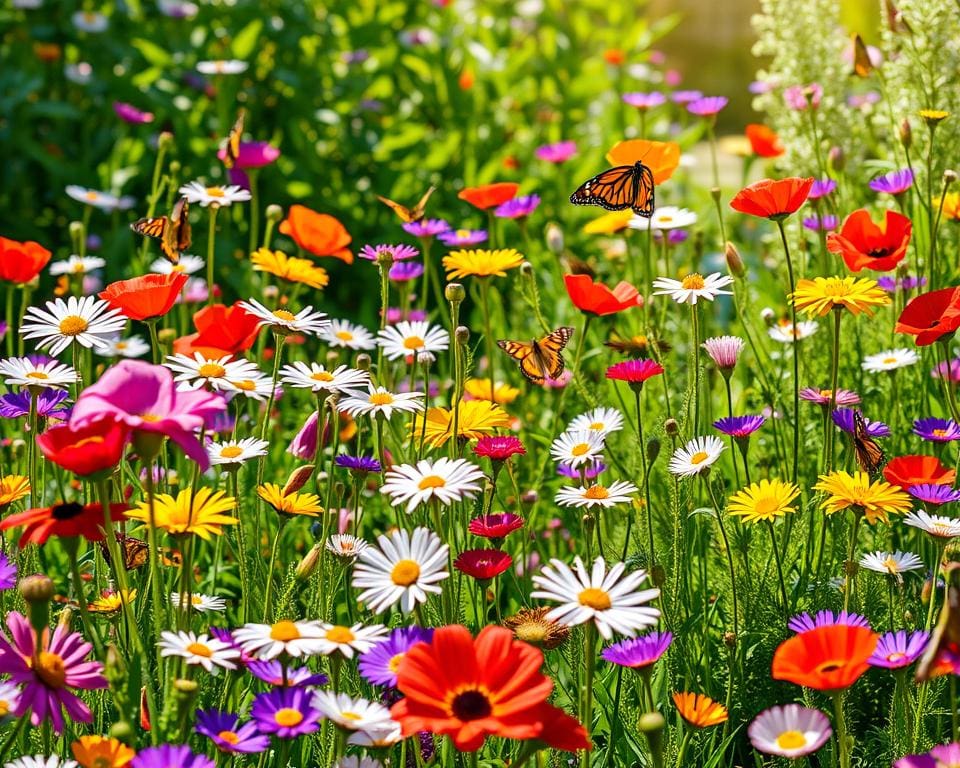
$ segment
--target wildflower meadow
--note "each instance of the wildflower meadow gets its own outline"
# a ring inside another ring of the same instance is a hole
[[[960,406],[960,191],[956,168],[960,143],[960,15],[946,0],[876,0],[856,17],[838,0],[759,0],[752,21],[753,63],[729,92],[706,91],[665,52],[692,13],[615,0],[426,1],[184,0],[5,0],[0,15],[0,760],[1,768],[557,768],[781,768],[957,768],[960,764]]]

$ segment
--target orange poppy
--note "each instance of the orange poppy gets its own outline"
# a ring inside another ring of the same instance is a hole
[[[730,204],[731,208],[742,213],[774,220],[783,219],[797,211],[806,200],[813,184],[814,178],[789,177],[781,180],[763,179],[744,188],[735,195]]]
[[[906,257],[912,231],[911,219],[894,211],[886,210],[884,220],[879,224],[873,221],[868,210],[858,209],[847,216],[839,232],[827,234],[826,245],[828,252],[841,255],[847,267],[853,272],[859,272],[865,268],[875,271],[891,271]]]
[[[837,624],[822,626],[799,634],[783,642],[775,652],[772,665],[772,678],[779,680],[786,680],[805,687],[823,691],[833,691],[845,689],[854,683],[869,667],[868,661],[877,646],[879,636],[868,627]]]
[[[669,180],[679,165],[681,152],[679,144],[672,142],[664,142],[641,139],[632,139],[617,142],[605,156],[609,163],[614,166],[631,165],[639,161],[651,169],[655,185]]]
[[[590,276],[581,274],[564,275],[565,286],[569,297],[575,306],[582,311],[599,316],[604,316],[612,314],[637,306],[642,306],[644,302],[637,289],[623,280],[612,289],[601,283],[593,281]]]
[[[21,242],[2,237],[0,237],[0,280],[20,285],[25,284],[36,278],[49,261],[52,255],[50,251],[34,241]]]
[[[351,265],[354,257],[348,247],[353,239],[341,222],[333,216],[316,212],[302,205],[291,205],[286,219],[280,223],[279,231],[293,239],[299,247],[318,257],[331,256]]]
[[[609,64],[615,66],[622,66],[626,61],[626,54],[622,49],[614,48],[606,49],[603,53],[604,60]]]
[[[188,279],[186,274],[179,272],[172,272],[168,274],[150,274],[131,279],[113,282],[97,295],[126,317],[135,321],[164,316],[173,306],[180,292]]]
[[[726,722],[729,716],[725,706],[704,695],[689,692],[679,693],[674,692],[672,697],[680,715],[688,724],[695,728],[704,728],[714,726]]]
[[[490,184],[474,187],[467,187],[460,191],[458,198],[464,200],[479,209],[484,210],[498,206],[514,198],[519,190],[519,185],[512,182],[496,182]]]
[[[750,143],[752,152],[759,157],[768,158],[774,158],[783,155],[785,151],[777,133],[770,128],[762,124],[748,124],[745,129],[745,134]]]
[[[883,469],[883,476],[888,482],[905,490],[915,485],[927,484],[944,485],[952,485],[956,479],[956,471],[943,465],[937,457],[929,455],[906,455],[892,458]]]
[[[218,303],[199,310],[194,315],[193,320],[198,332],[176,339],[173,346],[173,351],[180,354],[191,355],[196,351],[207,357],[218,357],[235,354],[251,348],[259,334],[258,319],[237,304],[228,307]]]

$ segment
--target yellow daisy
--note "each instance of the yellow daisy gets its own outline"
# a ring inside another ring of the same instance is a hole
[[[5,509],[9,505],[18,500],[26,496],[30,493],[30,487],[29,478],[25,476],[15,475],[10,475],[0,478],[0,510]]]
[[[266,272],[288,282],[303,284],[316,289],[321,289],[329,283],[329,278],[326,270],[313,264],[309,259],[304,258],[290,257],[280,251],[272,251],[266,248],[261,248],[251,254],[251,260],[256,271]]]
[[[97,613],[110,614],[117,612],[121,609],[124,603],[131,603],[136,597],[138,590],[134,589],[125,592],[117,591],[106,591],[98,598],[88,604],[88,609],[93,612]]]
[[[953,192],[946,195],[942,198],[942,217],[949,221],[960,221],[960,193]],[[936,196],[933,200],[933,208],[939,208],[941,204],[941,198]]]
[[[491,382],[489,378],[470,379],[465,382],[463,390],[475,400],[491,400],[498,404],[504,405],[512,403],[520,394],[520,390],[505,383],[498,381],[493,385],[491,398]]]
[[[485,435],[493,433],[495,429],[509,426],[510,418],[498,405],[487,400],[466,400],[460,402],[457,412],[457,436],[466,440],[477,439]],[[428,409],[426,416],[425,441],[432,447],[442,446],[449,440],[453,431],[453,417],[454,409],[436,407]],[[423,423],[415,416],[411,424],[411,434],[414,440],[419,440]]]
[[[284,496],[283,489],[278,484],[266,483],[257,488],[258,496],[280,514],[289,515],[300,515],[315,517],[324,511],[316,494],[310,493],[290,493]]]
[[[226,495],[223,491],[212,491],[208,488],[200,487],[194,495],[191,490],[180,491],[176,497],[168,494],[160,494],[155,497],[154,512],[156,526],[174,535],[195,534],[205,540],[223,533],[223,526],[237,524],[238,518],[225,514],[237,508],[235,499]],[[129,518],[143,521],[149,525],[150,515],[148,502],[143,501],[136,509],[126,512]]]
[[[873,279],[835,276],[827,278],[802,279],[797,282],[795,290],[791,298],[797,310],[805,312],[809,316],[825,316],[829,311],[846,309],[855,315],[863,312],[871,316],[875,307],[890,304],[890,297]]]
[[[935,126],[950,116],[949,112],[944,110],[924,109],[919,111],[919,114],[929,126]]]
[[[115,738],[96,735],[86,735],[71,743],[71,747],[74,757],[81,768],[124,768],[129,765],[135,755],[135,751]]]
[[[865,515],[868,522],[873,525],[877,520],[887,522],[889,513],[899,514],[908,512],[912,509],[911,497],[901,489],[881,479],[871,483],[870,476],[866,473],[857,471],[852,475],[845,471],[837,471],[827,475],[822,475],[813,489],[826,493],[827,497],[820,507],[828,515],[850,509],[856,514]]]
[[[771,480],[763,479],[758,483],[754,483],[740,490],[731,497],[728,504],[728,513],[742,518],[743,522],[751,524],[758,521],[770,522],[796,510],[790,503],[799,495],[799,490],[794,484],[777,479]]]
[[[583,232],[589,234],[613,234],[627,228],[629,222],[634,215],[631,209],[626,209],[621,211],[616,211],[604,214],[588,222],[583,228]]]
[[[498,249],[496,250],[461,250],[452,252],[442,259],[443,265],[447,272],[447,280],[471,276],[482,277],[496,276],[501,277],[506,276],[506,270],[518,267],[523,261],[523,256],[514,249]]]

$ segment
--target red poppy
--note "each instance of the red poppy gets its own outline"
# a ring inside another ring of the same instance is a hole
[[[20,548],[24,548],[28,543],[43,544],[52,536],[65,537],[74,537],[81,536],[89,541],[100,541],[104,539],[102,528],[105,522],[101,504],[92,504],[82,505],[76,502],[64,502],[45,508],[35,508],[11,515],[0,522],[0,531],[23,526],[24,530],[19,541]],[[110,514],[113,521],[118,522],[124,519],[128,504],[110,504]]]
[[[904,308],[897,321],[894,332],[914,335],[916,346],[928,346],[948,334],[953,334],[960,326],[960,287],[951,287],[922,294],[913,298]]]
[[[850,214],[844,221],[840,232],[827,234],[827,248],[831,253],[840,254],[849,269],[854,272],[858,272],[865,268],[875,271],[887,271],[895,269],[906,255],[911,236],[912,226],[910,219],[895,211],[885,210],[885,220],[880,224],[875,223],[866,209],[860,209]]]
[[[770,128],[762,124],[748,124],[745,129],[745,134],[750,143],[752,152],[759,157],[768,158],[775,158],[784,154],[785,149],[779,138],[778,134]]]
[[[114,468],[119,462],[123,455],[129,433],[128,427],[120,422],[107,419],[94,422],[84,427],[58,426],[37,436],[36,440],[38,446],[45,457],[59,466],[79,476],[86,476]]]
[[[293,239],[297,245],[313,255],[321,257],[330,256],[351,264],[354,257],[348,247],[353,239],[341,222],[332,216],[316,212],[302,205],[291,205],[286,219],[280,223],[279,231]]]
[[[196,351],[207,357],[219,357],[230,354],[236,354],[251,348],[256,340],[259,330],[257,318],[236,304],[230,307],[220,304],[214,304],[200,310],[194,314],[193,320],[198,332],[175,340],[173,347],[175,353],[191,355]]]
[[[853,684],[870,666],[868,662],[878,643],[879,636],[866,626],[838,625],[823,626],[798,634],[782,643],[775,652],[772,667],[772,679],[786,680],[805,687],[823,691],[834,691],[844,689]]]
[[[553,749],[573,752],[592,748],[585,728],[577,719],[565,713],[561,708],[548,704],[542,704],[537,713],[542,723],[542,730],[537,740]]]
[[[20,285],[27,283],[36,278],[49,261],[51,257],[51,252],[39,244],[33,241],[20,242],[6,238],[0,236],[0,280]]]
[[[187,275],[181,272],[172,272],[168,274],[150,274],[109,284],[98,296],[108,302],[111,307],[117,309],[123,315],[133,320],[144,320],[163,316],[172,308],[179,294],[188,279]]]
[[[454,562],[454,567],[463,573],[477,580],[490,580],[506,571],[513,562],[512,558],[508,553],[495,549],[474,549],[461,552]]]
[[[477,187],[467,187],[460,191],[458,198],[464,200],[479,209],[484,210],[498,206],[514,198],[518,191],[520,185],[510,182],[499,182]]]
[[[745,214],[777,220],[782,219],[797,211],[806,200],[813,184],[814,178],[789,177],[781,180],[763,179],[742,189],[735,195],[730,204],[731,208]]]
[[[884,478],[892,484],[906,490],[915,485],[927,484],[942,485],[952,485],[956,478],[956,471],[943,465],[937,457],[926,455],[906,455],[893,458],[886,465],[883,470]]]
[[[603,53],[604,60],[609,64],[615,66],[620,66],[624,64],[626,60],[626,53],[622,49],[614,48],[606,49]]]
[[[587,275],[575,275],[571,274],[564,277],[566,288],[569,296],[574,305],[582,311],[601,316],[610,315],[635,306],[642,306],[644,302],[637,289],[625,281],[620,282],[612,290],[602,283],[595,282]]]
[[[473,752],[480,748],[488,735],[514,739],[539,739],[558,749],[569,749],[574,738],[557,734],[558,726],[566,723],[546,701],[554,683],[540,671],[543,661],[542,651],[515,639],[512,632],[500,626],[485,626],[474,640],[467,627],[451,625],[436,629],[430,643],[420,643],[409,650],[400,663],[397,674],[397,688],[405,697],[391,707],[391,716],[400,723],[404,737],[423,731],[451,736],[458,750]],[[584,748],[588,745],[583,732],[574,748]]]

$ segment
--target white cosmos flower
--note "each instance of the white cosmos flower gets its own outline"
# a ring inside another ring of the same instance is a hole
[[[370,727],[352,732],[347,740],[347,744],[352,745],[382,749],[390,747],[400,742],[402,738],[401,725],[394,720],[391,724],[385,724],[383,728]],[[371,768],[381,768],[374,760]],[[363,764],[360,768],[368,768],[367,764]]]
[[[872,373],[891,371],[918,363],[921,358],[915,349],[897,348],[883,351],[879,353],[866,356],[860,366],[865,370]]]
[[[634,216],[627,225],[632,229],[643,230],[651,229],[655,231],[664,231],[692,226],[698,219],[697,214],[687,209],[674,206],[664,206],[656,208],[652,216],[648,218],[639,216]]]
[[[71,18],[73,23],[79,30],[90,33],[97,33],[105,31],[108,27],[109,23],[107,17],[100,13],[89,11],[78,11],[73,14]]]
[[[178,384],[178,389],[186,391],[200,389],[206,387],[216,391],[228,388],[226,383],[231,380],[240,380],[253,378],[261,373],[254,363],[242,358],[236,360],[230,355],[217,358],[207,358],[199,352],[194,352],[193,357],[181,354],[167,356],[164,366],[175,373],[174,381]]]
[[[79,374],[70,366],[54,361],[35,363],[26,357],[14,357],[0,360],[0,375],[8,385],[53,388],[66,388],[71,384],[79,380]]]
[[[38,339],[37,348],[49,347],[51,356],[57,356],[75,341],[85,348],[105,346],[111,338],[124,329],[127,319],[116,310],[111,308],[107,302],[92,296],[79,298],[71,296],[66,301],[61,298],[46,302],[46,310],[31,306],[26,311],[20,331],[24,339]]]
[[[173,264],[165,258],[158,258],[150,264],[150,271],[154,273],[160,274],[183,273],[189,275],[194,274],[202,270],[205,265],[205,260],[195,255],[185,254],[181,254],[178,264]]]
[[[238,467],[252,459],[266,456],[269,445],[267,441],[252,437],[239,440],[232,440],[220,443],[211,443],[207,445],[206,451],[212,465],[226,465],[232,468]]]
[[[831,736],[832,731],[829,720],[822,712],[795,704],[790,704],[783,706],[775,706],[762,712],[753,720],[748,728],[748,737],[753,746],[762,753],[796,759],[813,753],[822,747]]]
[[[382,641],[388,629],[382,625],[373,625],[366,627],[358,623],[350,627],[325,623],[321,627],[321,640],[323,644],[320,651],[320,655],[329,655],[335,652],[340,652],[345,658],[352,658],[355,653],[365,653]]]
[[[862,555],[860,566],[869,570],[899,577],[903,573],[924,568],[924,564],[921,558],[915,554],[898,550],[893,553],[879,551]]]
[[[233,392],[244,396],[252,400],[261,401],[268,399],[273,389],[273,382],[271,377],[259,372],[255,375],[247,378],[225,379],[220,390],[224,392]]]
[[[91,189],[77,185],[68,185],[65,189],[67,195],[77,201],[108,212],[119,209],[120,205],[120,199],[116,196],[109,193]]]
[[[423,410],[423,393],[418,392],[400,393],[393,393],[382,387],[376,387],[370,385],[367,392],[357,391],[346,392],[347,397],[340,401],[338,407],[341,412],[345,412],[354,417],[363,414],[381,415],[386,419],[390,419],[394,411],[405,412],[418,412]]]
[[[56,755],[46,756],[42,755],[20,757],[4,764],[4,768],[78,768],[78,762],[68,759],[63,759]]]
[[[271,310],[251,297],[250,301],[241,301],[240,305],[244,310],[258,318],[260,327],[269,326],[273,332],[282,334],[299,333],[317,335],[329,326],[326,314],[321,312],[314,312],[312,306],[308,306],[295,314],[287,309]]]
[[[392,728],[394,724],[389,711],[384,705],[361,698],[352,698],[347,694],[324,690],[316,691],[311,703],[328,719],[343,729],[352,731],[361,730],[382,730]]]
[[[209,75],[224,74],[239,74],[245,72],[249,66],[246,62],[238,60],[209,60],[197,62],[197,69],[200,73]]]
[[[293,621],[284,619],[270,625],[266,624],[248,623],[233,631],[234,640],[240,645],[243,651],[262,660],[270,660],[284,653],[294,658],[319,654],[324,646],[321,637],[323,633],[321,625],[318,621]]]
[[[223,598],[199,593],[191,593],[188,606],[201,613],[212,612],[222,612],[226,610],[226,603]],[[170,596],[170,601],[173,606],[179,608],[181,604],[181,596],[179,592],[172,592]]]
[[[102,346],[94,350],[97,354],[106,357],[115,357],[138,358],[150,352],[150,346],[145,340],[138,336],[132,336],[124,339],[117,337],[105,340]]]
[[[352,561],[365,549],[370,545],[365,540],[349,534],[335,534],[330,536],[324,547],[336,557]]]
[[[82,275],[101,268],[105,266],[106,262],[103,258],[89,256],[83,257],[75,254],[71,254],[68,259],[54,262],[49,265],[49,272],[51,276],[68,275]]]
[[[654,291],[652,295],[669,295],[675,302],[695,305],[701,299],[708,301],[713,301],[717,295],[725,294],[730,295],[731,291],[723,290],[724,287],[733,283],[733,277],[716,272],[704,277],[697,273],[689,274],[681,280],[663,277],[653,280],[653,286],[661,290]]]
[[[560,489],[555,496],[555,500],[558,505],[569,507],[598,507],[609,508],[621,503],[630,503],[632,494],[638,492],[639,488],[630,482],[616,481],[608,487],[598,484],[594,484],[588,487],[567,486]]]
[[[438,353],[447,350],[449,345],[449,335],[447,331],[426,321],[403,321],[385,328],[378,333],[377,342],[383,349],[387,359],[392,360],[414,356],[422,352]]]
[[[641,568],[625,575],[625,565],[617,562],[608,572],[602,556],[596,559],[589,573],[579,556],[574,559],[573,570],[561,560],[552,559],[532,581],[539,589],[530,596],[562,603],[545,617],[569,627],[593,621],[602,637],[609,641],[614,634],[632,636],[638,631],[656,624],[660,616],[660,610],[645,605],[660,595],[660,589],[638,589],[647,577],[647,572]]]
[[[353,755],[342,758],[333,768],[383,768],[382,763],[376,759],[364,756],[357,756]],[[396,725],[399,730],[399,722]]]
[[[818,329],[818,322],[810,320],[799,321],[795,326],[788,320],[782,320],[768,328],[768,334],[770,338],[781,343],[790,344],[800,341],[813,335]]]
[[[714,435],[705,437],[697,437],[691,440],[683,447],[676,450],[670,460],[668,468],[672,474],[683,477],[691,477],[699,474],[717,460],[725,447],[723,441]]]
[[[390,496],[392,505],[406,504],[406,510],[409,514],[422,503],[434,500],[445,506],[469,498],[473,498],[481,488],[481,483],[485,476],[479,467],[463,459],[451,459],[444,457],[434,461],[425,458],[414,465],[404,464],[392,466],[386,473],[384,482],[380,489],[383,494]]]
[[[576,417],[567,427],[567,432],[588,431],[598,432],[605,437],[611,433],[621,430],[624,422],[622,414],[616,408],[602,407],[597,407]]]
[[[604,433],[586,429],[565,432],[555,439],[551,445],[551,457],[556,461],[574,468],[590,463],[595,459],[600,458],[604,447]]]
[[[180,187],[179,194],[187,199],[189,204],[198,204],[202,207],[213,205],[220,207],[227,207],[234,203],[245,202],[251,200],[251,193],[237,185],[222,185],[206,186],[198,181],[192,181]]]
[[[376,341],[374,337],[367,329],[362,326],[354,324],[346,320],[334,319],[326,329],[318,337],[327,342],[329,346],[333,347],[349,349],[357,351],[375,349]]]
[[[429,593],[440,594],[442,589],[436,584],[449,576],[445,569],[449,549],[434,532],[422,527],[416,527],[412,535],[406,530],[394,530],[390,536],[380,535],[377,540],[379,547],[369,546],[360,551],[359,561],[354,567],[352,586],[362,591],[357,600],[366,604],[373,613],[381,613],[399,602],[402,613],[410,613],[416,604],[426,602]]]
[[[183,658],[189,666],[202,666],[207,672],[216,674],[218,668],[232,670],[237,668],[236,662],[240,657],[240,651],[225,642],[203,633],[197,635],[192,632],[180,631],[163,631],[158,645],[161,650],[161,656],[165,657],[174,656]]]
[[[931,536],[942,539],[951,539],[960,537],[960,520],[940,515],[932,515],[924,511],[917,510],[908,514],[902,521],[907,525],[919,529]]]
[[[295,388],[302,388],[309,389],[316,393],[326,392],[337,393],[369,385],[370,379],[368,372],[342,365],[333,370],[328,371],[323,365],[316,363],[306,363],[298,361],[292,364],[283,366],[280,371],[281,381]]]

